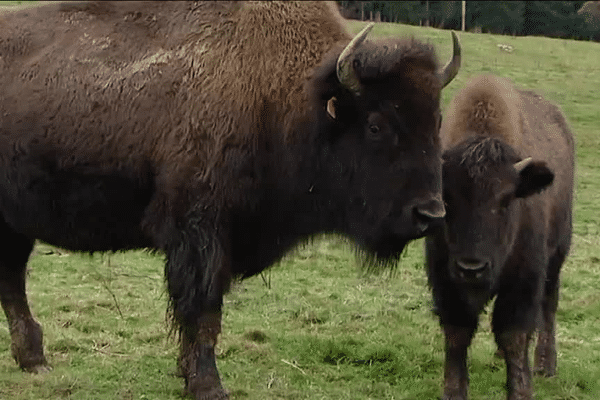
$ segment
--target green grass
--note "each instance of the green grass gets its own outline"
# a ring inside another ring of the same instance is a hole
[[[236,399],[433,399],[442,393],[443,341],[437,321],[430,312],[431,302],[423,268],[422,241],[412,242],[395,274],[365,277],[359,274],[350,248],[335,238],[323,238],[292,253],[264,276],[272,285],[267,287],[260,276],[239,283],[226,298],[221,341],[218,348],[218,363],[224,383]],[[10,355],[8,330],[4,321],[0,321],[0,399],[181,399],[182,380],[175,376],[176,343],[167,339],[165,319],[166,295],[162,278],[163,258],[138,251],[108,256],[47,253],[49,248],[42,245],[31,259],[28,285],[33,312],[45,329],[46,352],[55,370],[41,377],[19,372]],[[600,44],[531,37],[519,38],[481,34],[459,33],[463,49],[463,68],[444,93],[444,104],[470,77],[480,73],[492,73],[512,78],[519,86],[535,89],[561,104],[577,137],[577,184],[573,249],[562,273],[562,291],[558,321],[558,376],[547,379],[535,377],[537,399],[600,399],[600,111]],[[504,399],[505,364],[493,356],[495,348],[486,315],[470,350],[471,399]],[[449,31],[379,23],[374,35],[412,34],[429,40],[438,47],[440,59],[445,61],[452,51]],[[511,54],[498,49],[497,43],[511,44],[515,49]],[[359,31],[360,23],[352,23],[353,31]]]
[[[36,6],[38,2],[36,1],[17,1],[1,0],[0,3],[0,7],[2,7],[7,6],[5,7],[20,6],[25,7],[32,6]]]

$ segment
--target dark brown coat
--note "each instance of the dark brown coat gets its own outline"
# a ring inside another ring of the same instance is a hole
[[[219,380],[212,351],[220,328],[221,299],[233,276],[252,276],[270,265],[295,244],[319,232],[337,232],[348,236],[376,260],[396,260],[408,240],[418,237],[443,217],[438,129],[440,91],[457,71],[456,63],[440,71],[432,48],[412,39],[394,39],[361,43],[366,33],[351,42],[334,2],[86,2],[53,4],[0,14],[0,234],[3,238],[0,265],[0,296],[11,327],[14,357],[22,368],[36,371],[46,368],[39,325],[31,317],[24,294],[24,267],[35,238],[75,250],[96,251],[149,247],[164,251],[167,260],[165,272],[174,321],[182,334],[180,364],[189,391],[198,399],[226,397]]]
[[[529,341],[536,328],[540,328],[535,367],[541,374],[554,375],[556,366],[556,355],[554,333],[560,268],[569,250],[571,241],[574,158],[573,136],[560,109],[555,105],[534,92],[517,89],[506,79],[493,76],[481,76],[471,80],[454,98],[445,114],[441,129],[443,156],[443,190],[447,211],[445,227],[426,240],[428,272],[437,311],[446,336],[446,362],[444,399],[466,399],[468,384],[466,361],[467,349],[478,324],[478,316],[487,302],[496,296],[492,324],[498,346],[505,356],[508,370],[507,387],[509,399],[532,399],[530,370],[527,356]]]

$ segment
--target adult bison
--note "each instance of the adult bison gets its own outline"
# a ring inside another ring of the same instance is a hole
[[[50,4],[0,16],[0,268],[0,297],[10,328],[13,355],[21,368],[31,371],[46,370],[41,328],[30,313],[25,294],[25,266],[35,238],[73,250],[100,251],[152,247],[166,254],[165,272],[173,320],[181,336],[179,364],[189,392],[197,399],[226,399],[215,364],[214,348],[221,325],[222,297],[233,277],[258,274],[300,241],[320,232],[337,232],[352,238],[366,253],[383,262],[396,260],[407,241],[422,236],[445,215],[441,195],[441,154],[439,144],[440,90],[457,74],[461,53],[454,35],[454,58],[440,70],[432,47],[411,39],[392,39],[376,42],[365,41],[369,26],[351,41],[334,3],[136,2]]]
[[[574,161],[573,136],[559,108],[535,93],[516,89],[508,80],[492,76],[481,76],[470,81],[451,102],[440,131],[443,154],[443,195],[447,211],[445,227],[426,239],[426,261],[435,304],[445,336],[446,352],[444,399],[466,399],[468,386],[467,350],[478,324],[478,316],[487,302],[496,297],[492,323],[497,344],[504,355],[507,367],[507,390],[509,399],[532,399],[531,373],[528,361],[528,344],[536,328],[540,328],[535,358],[535,371],[548,376],[555,374],[556,364],[555,335],[555,316],[558,300],[559,271],[569,250],[571,240]]]

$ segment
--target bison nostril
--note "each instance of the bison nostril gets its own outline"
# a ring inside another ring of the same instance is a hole
[[[479,277],[484,272],[488,269],[490,263],[475,259],[460,259],[455,262],[456,266],[458,270],[463,276],[468,277]]]
[[[446,213],[444,207],[443,202],[437,199],[433,199],[429,201],[418,205],[414,208],[414,212],[417,217],[423,221],[430,221],[444,218]]]
[[[445,210],[442,202],[434,200],[418,205],[413,208],[413,214],[415,218],[415,223],[423,232],[429,228],[440,226],[443,219],[445,215]]]
[[[417,207],[415,210],[415,214],[416,214],[418,218],[428,221],[442,218],[445,216],[445,212],[434,211],[426,209],[422,209]]]

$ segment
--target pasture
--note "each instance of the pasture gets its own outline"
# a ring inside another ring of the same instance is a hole
[[[443,341],[436,317],[432,316],[430,295],[423,266],[422,240],[411,243],[394,273],[367,276],[361,274],[351,248],[338,238],[321,237],[293,252],[265,274],[238,283],[226,297],[217,362],[231,399],[433,399],[441,394],[443,366]],[[165,315],[167,296],[163,281],[163,258],[143,251],[92,256],[74,254],[39,244],[30,261],[28,288],[33,313],[44,328],[47,358],[54,368],[50,373],[36,376],[20,372],[10,354],[10,341],[5,319],[0,320],[0,399],[63,399],[168,400],[181,398],[182,382],[176,375],[177,342],[169,338]],[[444,104],[473,74],[492,73],[510,78],[519,86],[537,91],[560,104],[569,120],[577,140],[576,196],[573,247],[562,272],[562,287],[557,322],[558,376],[551,378],[535,378],[534,384],[538,399],[600,399],[600,111],[600,44],[533,37],[524,38],[459,32],[463,53],[462,69],[444,93]],[[470,349],[471,399],[504,399],[505,362],[493,356],[495,348],[487,316],[483,314],[481,326]],[[451,47],[450,31],[380,23],[374,29],[372,35],[415,35],[436,45],[440,61],[449,58]],[[512,53],[499,48],[497,44],[513,45]],[[363,24],[351,21],[352,30],[357,33]]]

